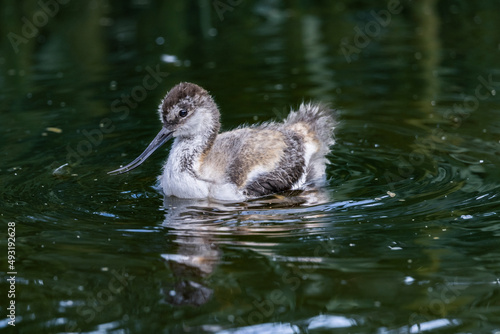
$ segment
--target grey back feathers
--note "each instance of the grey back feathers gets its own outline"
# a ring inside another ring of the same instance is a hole
[[[333,132],[336,124],[332,111],[326,105],[309,103],[301,105],[298,111],[292,111],[283,123],[271,122],[231,131],[239,138],[232,140],[242,141],[238,148],[233,147],[234,159],[229,163],[228,174],[229,180],[242,189],[245,196],[252,197],[262,196],[291,189],[305,175],[304,183],[312,184],[324,182],[325,163],[327,163],[326,156],[330,150],[330,146],[334,144]],[[256,176],[252,177],[252,171],[260,171]]]

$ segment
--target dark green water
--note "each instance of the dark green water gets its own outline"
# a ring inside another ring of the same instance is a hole
[[[500,333],[500,26],[498,1],[277,1],[79,1],[41,2],[4,0],[0,9],[0,219],[1,333],[117,332],[121,333]],[[246,203],[221,204],[165,198],[153,187],[168,152],[160,150],[140,168],[124,176],[109,176],[105,173],[133,160],[146,146],[161,127],[155,110],[165,92],[179,81],[193,81],[209,90],[221,108],[224,129],[285,116],[289,109],[304,100],[322,100],[338,108],[341,121],[327,171],[331,184],[315,194],[289,194]],[[15,258],[8,258],[8,226],[15,226]],[[15,327],[9,325],[9,304],[15,302]],[[7,280],[15,275],[15,286]]]

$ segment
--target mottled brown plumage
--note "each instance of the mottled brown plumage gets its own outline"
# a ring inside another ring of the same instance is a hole
[[[188,198],[213,198],[223,200],[242,200],[288,190],[321,185],[325,180],[326,156],[334,143],[333,134],[335,123],[331,110],[323,104],[302,104],[298,111],[292,111],[282,123],[270,122],[237,129],[219,134],[220,124],[219,120],[220,116],[217,106],[206,90],[192,83],[181,83],[176,86],[166,95],[159,108],[160,116],[163,126],[161,131],[141,156],[128,165],[111,173],[121,173],[133,169],[143,162],[153,151],[170,138],[175,138],[170,154],[159,181],[165,194]]]

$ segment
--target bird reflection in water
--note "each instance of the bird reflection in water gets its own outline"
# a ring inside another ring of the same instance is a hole
[[[211,200],[189,199],[182,199],[174,197],[165,197],[164,201],[165,215],[164,226],[169,229],[169,234],[176,236],[173,241],[177,247],[176,252],[161,255],[175,277],[176,282],[164,286],[162,290],[165,302],[179,306],[185,305],[200,306],[208,302],[214,296],[214,290],[207,286],[208,277],[213,274],[222,256],[221,244],[253,249],[255,242],[242,241],[236,236],[252,234],[258,232],[260,236],[266,233],[287,232],[299,229],[306,229],[312,227],[297,219],[297,212],[293,209],[302,210],[308,207],[328,203],[329,199],[327,192],[317,190],[313,191],[292,191],[282,194],[272,195],[240,203],[215,202]],[[317,215],[319,211],[315,210],[309,214]],[[285,225],[284,220],[288,221]]]

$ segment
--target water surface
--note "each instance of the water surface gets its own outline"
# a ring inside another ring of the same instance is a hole
[[[0,321],[1,331],[26,333],[99,332],[122,333],[498,333],[500,329],[500,171],[500,88],[498,4],[494,1],[475,3],[448,1],[390,2],[264,1],[251,2],[169,1],[95,2],[73,1],[55,6],[33,36],[26,36],[23,17],[32,22],[41,8],[37,1],[2,4],[0,70],[0,219],[5,233],[9,223],[15,223],[15,298],[4,298],[10,289],[7,232],[0,242],[2,309],[15,299],[16,327],[9,326],[7,316]],[[179,81],[192,81],[210,90],[221,110],[224,131],[242,124],[280,119],[304,100],[322,100],[338,110],[339,124],[327,172],[330,185],[313,193],[292,192],[241,203],[223,203],[165,198],[154,186],[169,149],[159,150],[140,168],[120,177],[105,174],[139,155],[161,127],[155,110],[164,94]],[[20,44],[13,44],[9,32],[24,38]]]

